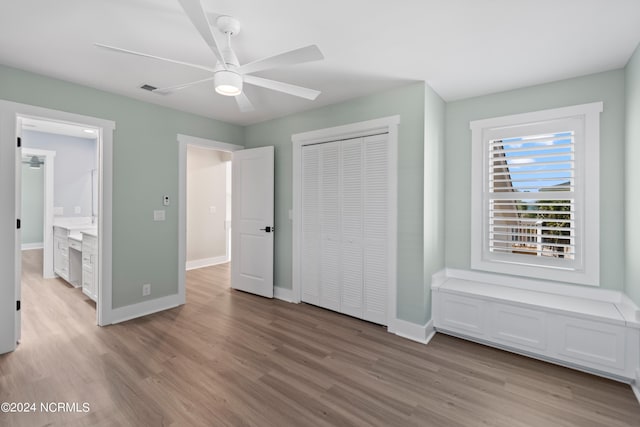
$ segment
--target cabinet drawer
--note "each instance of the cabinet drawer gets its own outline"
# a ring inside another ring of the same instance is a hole
[[[485,314],[487,302],[485,301],[452,294],[442,293],[440,297],[439,322],[437,326],[448,330],[478,337],[485,337]]]
[[[91,249],[91,250],[95,251],[97,248],[97,238],[93,236],[83,233],[83,238],[82,242],[83,244],[83,248]]]
[[[65,250],[65,252],[68,248],[68,241],[65,239],[55,239],[55,248],[53,249],[61,250]]]
[[[73,239],[69,239],[68,242],[68,247],[76,250],[81,251],[82,249],[82,243],[78,241]]]
[[[54,227],[54,237],[58,237],[66,239],[68,236],[68,230],[64,228],[58,227]]]
[[[552,315],[554,327],[549,329],[552,355],[559,359],[594,368],[611,372],[611,368],[625,370],[625,327],[582,319],[577,319],[559,315]]]
[[[530,309],[498,303],[491,304],[490,329],[491,337],[498,342],[526,350],[545,351],[547,346],[547,318],[547,313],[543,311]]]

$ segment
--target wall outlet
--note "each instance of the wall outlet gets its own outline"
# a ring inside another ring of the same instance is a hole
[[[74,213],[77,214],[81,214],[81,207],[79,206],[75,206],[74,209]]]
[[[151,285],[149,284],[144,284],[142,287],[142,295],[145,296],[149,296],[150,294],[151,289]]]
[[[166,196],[163,196],[163,205],[165,206],[169,206],[170,204],[170,199],[168,195],[164,195]]]

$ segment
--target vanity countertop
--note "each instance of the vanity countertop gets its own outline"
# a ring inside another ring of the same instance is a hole
[[[74,240],[80,243],[82,242],[82,234],[78,232],[70,232],[69,236],[68,237],[69,239]]]
[[[76,241],[81,243],[85,234],[93,237],[97,237],[97,228],[95,225],[87,224],[81,224],[63,225],[57,224],[53,226],[63,230],[65,230],[68,234],[68,238]]]
[[[90,236],[97,237],[97,228],[95,227],[88,229],[82,229],[81,232],[83,234],[89,235]]]

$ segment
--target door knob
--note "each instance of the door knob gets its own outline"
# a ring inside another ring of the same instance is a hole
[[[268,233],[269,233],[273,231],[275,231],[275,227],[266,226],[266,227],[259,230],[264,231]]]

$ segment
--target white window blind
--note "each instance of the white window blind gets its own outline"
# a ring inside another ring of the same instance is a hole
[[[471,266],[476,269],[586,284],[597,284],[599,277],[599,114],[602,110],[602,102],[475,121],[471,123],[473,141]]]
[[[491,140],[487,145],[489,200],[488,210],[489,250],[498,253],[510,253],[567,260],[576,260],[575,225],[576,215],[575,172],[575,131],[568,129],[560,133],[531,135],[504,139]]]

